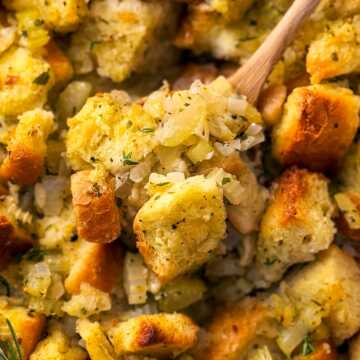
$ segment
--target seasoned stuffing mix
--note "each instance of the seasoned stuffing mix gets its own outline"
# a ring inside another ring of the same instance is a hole
[[[291,5],[289,0],[0,0],[0,360],[166,360],[360,360],[360,138],[358,134],[360,105],[360,0],[322,0],[275,66],[255,107],[233,88],[227,78],[251,56]]]

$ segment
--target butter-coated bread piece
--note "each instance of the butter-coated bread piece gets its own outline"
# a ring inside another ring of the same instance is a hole
[[[272,136],[273,144],[272,152],[274,156],[284,166],[294,165],[302,166],[317,171],[336,170],[340,162],[353,141],[359,122],[358,112],[360,103],[358,97],[353,94],[351,90],[344,88],[328,85],[315,85],[311,86],[296,88],[287,99],[283,115],[278,125],[274,128]]]
[[[291,265],[312,260],[317,252],[328,248],[332,241],[335,233],[335,227],[331,217],[333,213],[333,205],[328,190],[328,181],[323,175],[299,168],[291,168],[281,175],[277,182],[272,198],[265,212],[261,222],[256,254],[257,262],[263,274],[268,280],[275,281],[281,278],[286,269]]]
[[[117,243],[109,244],[102,244],[85,242],[80,247],[78,251],[77,258],[71,267],[70,272],[64,283],[66,289],[69,293],[74,294],[79,293],[82,282],[85,282],[98,289],[109,293],[113,288],[120,277],[122,270],[122,251]]]
[[[141,315],[116,325],[108,331],[108,335],[117,355],[147,355],[162,358],[167,358],[185,351],[194,346],[197,340],[197,336],[198,328],[188,316],[181,314],[175,314],[159,313],[152,315]]]
[[[19,121],[14,133],[10,138],[7,147],[8,155],[4,160],[0,166],[0,178],[22,185],[31,185],[35,183],[38,178],[42,175],[47,148],[46,141],[48,136],[53,129],[54,125],[53,114],[44,110],[36,109],[25,113],[20,116]]]
[[[147,265],[164,283],[182,274],[192,271],[207,261],[218,246],[225,234],[225,213],[222,192],[214,180],[199,176],[195,176],[173,185],[167,191],[155,195],[146,202],[137,214],[134,223],[134,231],[137,237],[137,246]]]
[[[360,69],[360,50],[358,44],[358,38],[360,33],[359,26],[360,17],[356,16],[352,18],[338,20],[330,24],[325,31],[320,34],[315,41],[311,42],[306,61],[307,70],[311,77],[312,82],[318,83],[323,80],[333,78],[337,76],[358,72]]]
[[[115,182],[113,177],[107,175],[102,171],[92,170],[94,171],[86,170],[75,173],[71,177],[71,192],[74,200],[72,200],[76,218],[77,228],[79,236],[90,242],[103,243],[108,243],[114,241],[119,235],[121,230],[119,209],[117,207],[115,199]]]
[[[322,306],[329,307],[329,312],[328,316],[325,320],[330,329],[332,338],[336,344],[340,344],[345,340],[354,335],[360,328],[360,267],[352,257],[334,245],[327,250],[320,254],[317,260],[307,265],[292,277],[287,283],[290,295],[297,299],[299,308],[302,304],[304,308],[313,302]]]
[[[54,76],[49,64],[40,57],[33,54],[27,49],[20,47],[18,48],[12,47],[0,56],[0,114],[7,116],[18,116],[24,112],[35,108],[41,106],[46,102],[48,90],[54,85]]]
[[[262,325],[266,323],[267,317],[267,310],[261,303],[254,299],[247,298],[239,303],[230,306],[226,308],[219,309],[216,313],[206,329],[208,339],[208,343],[205,347],[195,351],[197,360],[234,360],[242,357],[246,355],[249,346],[256,337],[258,332]]]
[[[24,359],[28,359],[30,355],[39,341],[43,332],[45,326],[46,320],[45,315],[29,312],[27,308],[18,306],[7,306],[7,307],[0,309],[0,315],[8,319],[11,323],[13,327],[20,345],[21,349]]]

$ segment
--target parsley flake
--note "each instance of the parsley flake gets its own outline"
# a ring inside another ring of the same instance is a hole
[[[38,85],[46,85],[48,82],[50,78],[49,71],[41,73],[38,77],[37,77],[33,80],[33,84],[34,83]]]

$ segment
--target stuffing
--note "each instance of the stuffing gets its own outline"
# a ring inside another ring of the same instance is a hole
[[[86,349],[88,353],[91,360],[112,360],[116,359],[116,355],[112,346],[100,325],[98,322],[91,322],[86,319],[79,319],[77,322],[76,330],[85,342]]]
[[[33,350],[40,339],[46,322],[45,316],[31,312],[27,308],[18,306],[9,306],[0,308],[0,315],[3,317],[8,319],[11,323],[18,339],[18,341],[21,346],[21,350],[24,356],[24,359],[28,359]]]
[[[329,249],[320,254],[316,261],[307,265],[292,276],[287,282],[289,295],[296,299],[298,308],[306,309],[312,303],[318,304],[323,309],[327,309],[326,323],[330,329],[332,338],[336,344],[340,344],[345,340],[354,335],[360,328],[360,270],[358,265],[352,257],[335,246],[331,246]]]
[[[0,166],[0,178],[22,185],[30,185],[34,184],[43,171],[47,147],[46,142],[48,136],[54,127],[53,113],[37,109],[26,112],[19,117],[19,121],[15,129],[14,134],[10,135],[7,145],[8,156],[4,160]]]
[[[247,298],[241,302],[226,308],[220,309],[215,315],[206,329],[207,333],[207,345],[200,349],[196,355],[196,359],[201,360],[205,359],[212,360],[234,360],[242,357],[246,354],[249,347],[258,334],[262,326],[266,324],[268,317],[266,308],[258,301],[254,299]]]
[[[273,146],[272,151],[275,158],[283,165],[296,165],[303,166],[316,171],[333,170],[337,168],[341,159],[349,148],[352,142],[358,127],[359,119],[358,115],[360,103],[358,98],[349,89],[328,85],[314,85],[306,87],[301,87],[294,90],[287,100],[282,118],[272,132]]]
[[[260,270],[265,278],[271,281],[275,281],[279,279],[288,267],[294,264],[312,260],[317,252],[328,248],[332,241],[335,233],[335,227],[331,219],[333,208],[328,189],[328,182],[322,175],[297,168],[292,168],[283,173],[277,182],[272,199],[262,219],[261,223],[256,256]]]
[[[206,179],[202,176],[195,176],[175,184],[163,193],[154,195],[138,212],[134,221],[134,231],[137,237],[137,246],[149,268],[164,282],[195,269],[208,260],[219,245],[225,234],[225,212],[221,189],[217,185],[214,180]]]
[[[146,355],[166,358],[170,356],[184,352],[194,346],[197,340],[198,327],[192,321],[189,317],[181,314],[172,314],[160,313],[153,315],[142,315],[116,325],[108,331],[108,335],[117,355]]]
[[[312,352],[311,353],[308,349],[309,354],[305,355],[296,356],[294,360],[334,360],[338,359],[336,351],[333,346],[329,343],[325,341],[322,341],[317,343],[312,344],[313,348],[314,348]],[[305,352],[306,354],[306,351],[302,351]]]
[[[329,26],[327,30],[319,35],[316,40],[311,43],[307,56],[306,63],[307,70],[311,76],[311,82],[318,83],[326,79],[333,78],[337,76],[358,72],[360,68],[359,55],[360,57],[360,50],[358,46],[358,40],[360,32],[360,17],[356,16],[352,18],[336,21]]]
[[[73,360],[84,360],[88,359],[86,352],[79,346],[73,345],[67,335],[62,331],[60,327],[53,326],[49,329],[47,337],[38,343],[34,351],[30,356],[30,360]]]
[[[242,17],[254,2],[254,0],[235,0],[237,1],[231,0],[211,0],[207,2],[210,9],[215,11],[219,13],[223,16],[228,19],[237,20]]]
[[[96,0],[89,5],[89,15],[79,30],[72,37],[72,41],[69,51],[77,73],[86,73],[94,69],[93,57],[94,57],[99,75],[111,78],[115,82],[123,81],[133,72],[137,72],[145,65],[152,71],[160,67],[156,60],[152,64],[151,57],[160,57],[162,61],[161,66],[171,57],[171,50],[166,44],[166,39],[172,32],[171,28],[176,24],[176,11],[173,4],[167,1],[157,1],[123,0],[119,2]],[[163,43],[163,48],[156,44],[155,40],[159,41]],[[168,50],[164,54],[164,49]]]
[[[360,335],[357,335],[351,340],[350,345],[350,349],[349,353],[350,357],[349,356],[350,360],[358,360],[360,357]]]
[[[77,258],[70,270],[70,272],[64,283],[66,289],[71,295],[79,292],[82,283],[87,283],[96,288],[105,292],[111,292],[119,278],[122,270],[122,253],[118,244],[100,244],[84,242],[77,252]]]
[[[73,206],[76,218],[78,234],[87,241],[101,243],[108,243],[114,241],[119,235],[121,230],[119,210],[116,205],[115,194],[115,184],[114,179],[102,171],[95,170],[91,171],[84,170],[76,173],[71,176],[71,189]]]
[[[41,106],[46,102],[48,90],[53,86],[54,80],[54,76],[49,64],[42,59],[30,53],[30,51],[24,48],[16,48],[12,47],[0,56],[0,114],[7,116],[16,116],[24,112]]]

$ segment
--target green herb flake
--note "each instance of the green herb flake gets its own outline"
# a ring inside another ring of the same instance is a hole
[[[38,85],[46,85],[48,82],[50,78],[49,72],[47,71],[40,74],[40,75],[33,80],[33,84],[34,83]]]
[[[144,128],[140,130],[144,133],[152,133],[156,130],[153,128]]]
[[[30,261],[37,262],[42,261],[45,255],[47,255],[47,252],[43,250],[36,246],[35,246],[26,253],[26,259]]]
[[[224,185],[232,181],[231,180],[229,177],[224,177],[222,180],[222,185]]]
[[[156,184],[156,186],[164,186],[170,184],[170,182],[164,182]]]
[[[275,257],[271,258],[267,258],[264,263],[264,265],[269,266],[273,265],[277,260],[277,258]]]
[[[138,164],[138,161],[136,161],[132,159],[131,158],[132,154],[131,152],[127,153],[129,154],[123,153],[123,158],[122,160],[124,165],[134,165]]]
[[[310,337],[307,335],[304,339],[302,344],[301,351],[302,355],[305,356],[306,356],[314,352],[315,350],[314,346],[311,341]]]

